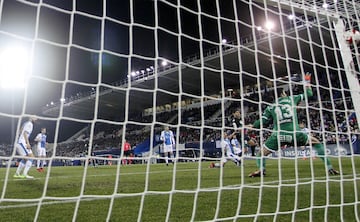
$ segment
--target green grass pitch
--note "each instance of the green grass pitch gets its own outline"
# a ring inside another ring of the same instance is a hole
[[[15,168],[0,168],[0,185],[1,189],[0,216],[0,221],[145,221],[285,221],[355,221],[359,219],[360,207],[360,157],[331,158],[335,168],[341,170],[342,176],[327,176],[323,163],[319,158],[315,160],[287,159],[267,159],[267,176],[262,178],[249,178],[247,175],[256,169],[254,160],[246,159],[242,167],[237,167],[229,161],[224,168],[208,168],[210,162],[206,161],[198,162],[179,162],[174,165],[156,164],[139,164],[123,166],[118,165],[93,167],[53,167],[45,173],[37,173],[33,167],[29,174],[33,175],[36,179],[13,179]]]

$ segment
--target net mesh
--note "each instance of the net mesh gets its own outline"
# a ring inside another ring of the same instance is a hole
[[[16,47],[25,49],[28,60],[25,76],[27,83],[24,89],[1,88],[0,117],[2,132],[0,180],[1,187],[0,210],[3,219],[11,220],[15,214],[19,220],[102,221],[298,221],[332,221],[335,217],[342,221],[359,221],[359,165],[358,122],[356,116],[360,116],[359,85],[359,45],[347,43],[344,34],[348,30],[359,29],[360,5],[357,0],[329,1],[239,1],[235,0],[191,1],[169,0],[156,1],[136,0],[126,1],[100,0],[96,1],[0,0],[0,58],[10,58],[7,51],[17,52]],[[311,85],[314,95],[295,105],[299,121],[326,148],[323,154],[316,153],[312,142],[307,146],[282,146],[266,158],[266,176],[252,178],[247,175],[259,168],[260,150],[273,132],[274,123],[261,124],[259,129],[251,128],[254,121],[265,116],[264,112],[280,95],[277,89],[282,88],[292,97],[307,90],[303,75],[308,72],[312,74]],[[14,149],[22,124],[33,114],[39,118],[29,138],[36,156],[35,136],[42,126],[47,128],[47,152],[45,172],[36,172],[36,163],[41,158],[35,157],[30,172],[34,179],[13,178],[19,160],[23,158]],[[240,118],[244,129],[237,134],[242,149],[241,164],[226,157],[223,140],[224,132],[235,130],[231,120],[236,110],[240,110]],[[21,55],[17,54],[14,62],[0,63],[0,81],[6,85],[19,69]],[[171,156],[166,155],[160,136],[166,125],[174,132],[176,148]],[[328,175],[329,165],[340,171],[340,175]],[[124,143],[128,141],[133,148],[127,152]],[[331,166],[320,160],[324,157],[331,161]]]

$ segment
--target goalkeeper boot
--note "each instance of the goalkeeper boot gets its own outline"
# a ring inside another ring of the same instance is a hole
[[[333,169],[329,169],[328,171],[329,175],[339,175],[340,174],[339,171]]]
[[[265,170],[261,171],[262,170],[258,170],[254,172],[250,174],[249,173],[249,177],[258,177],[265,176],[266,175]]]

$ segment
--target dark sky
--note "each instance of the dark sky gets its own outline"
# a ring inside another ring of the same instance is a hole
[[[185,0],[181,1],[181,7],[173,7],[179,4],[177,0],[158,1],[146,0],[133,0],[132,4],[127,0],[107,0],[105,10],[103,0],[77,0],[75,4],[70,0],[43,0],[44,5],[39,8],[34,4],[40,0],[27,0],[28,4],[11,0],[4,0],[0,22],[0,48],[12,44],[19,44],[29,49],[33,48],[33,65],[31,71],[32,75],[26,91],[12,91],[0,89],[0,101],[2,105],[0,109],[1,133],[0,142],[13,142],[18,121],[22,122],[31,114],[42,116],[42,107],[51,102],[58,102],[63,96],[68,97],[82,91],[89,91],[97,84],[109,84],[125,79],[129,71],[141,69],[158,64],[161,58],[165,58],[170,61],[177,62],[192,55],[200,53],[200,46],[204,51],[218,46],[222,38],[233,40],[251,35],[254,28],[265,21],[265,12],[254,6],[250,7],[241,1],[236,1],[236,8],[231,0],[202,0],[199,8],[196,1]],[[59,137],[60,141],[86,125],[72,120],[55,119],[44,116],[35,127],[35,131],[39,131],[41,126],[48,126],[49,142],[53,141],[56,123],[60,126]],[[238,19],[239,34],[235,31],[235,7]],[[256,15],[254,22],[250,19],[250,8]],[[99,56],[102,56],[102,65],[99,70]],[[74,9],[76,13],[70,15]],[[199,24],[199,10],[201,14]]]

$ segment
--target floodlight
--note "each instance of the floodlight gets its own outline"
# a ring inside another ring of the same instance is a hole
[[[2,88],[24,88],[26,84],[27,77],[29,65],[29,56],[28,51],[23,48],[19,47],[10,47],[4,49],[0,51],[0,84]]]
[[[271,30],[275,27],[275,26],[274,22],[270,21],[267,21],[265,25],[266,29]]]

